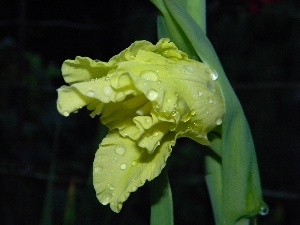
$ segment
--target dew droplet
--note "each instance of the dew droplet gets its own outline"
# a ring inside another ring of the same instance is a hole
[[[156,132],[152,135],[155,137],[157,137],[159,134],[160,133]]]
[[[156,81],[158,80],[158,76],[156,72],[155,74],[155,72],[150,70],[145,70],[147,71],[143,71],[140,75],[141,78],[152,81]]]
[[[207,85],[208,89],[213,93],[217,92],[216,91],[214,84],[212,82],[208,81],[206,85]]]
[[[69,112],[68,111],[64,111],[63,114],[65,117],[69,116]]]
[[[93,97],[95,94],[95,92],[90,90],[85,94],[89,97]]]
[[[121,164],[120,167],[120,169],[125,170],[127,168],[127,164]]]
[[[126,151],[125,147],[121,146],[116,146],[115,151],[116,154],[123,156],[124,155]]]
[[[150,119],[148,118],[147,119],[146,117],[145,122],[147,125],[150,121]]]
[[[171,113],[171,116],[175,117],[177,114],[177,113],[174,109]]]
[[[147,98],[151,101],[155,100],[158,96],[158,95],[157,91],[156,91],[152,89],[152,90],[149,91],[147,95]]]
[[[109,190],[112,191],[115,189],[113,185],[109,184],[107,184]]]
[[[198,95],[200,98],[203,94],[201,91],[198,91]]]
[[[98,172],[102,171],[103,168],[100,166],[99,167],[95,167],[94,170],[95,173],[99,173]]]
[[[210,74],[210,76],[212,80],[216,80],[218,78],[218,74],[215,72],[214,72]]]
[[[166,100],[169,104],[171,101],[171,99],[167,98]]]
[[[104,96],[105,95],[109,97],[113,92],[113,89],[109,86],[104,86],[103,89]]]
[[[100,196],[101,203],[104,205],[107,205],[110,201],[112,197],[112,194],[107,192],[108,193],[104,193],[104,194]]]
[[[260,209],[259,214],[263,216],[267,215],[269,212],[269,208],[264,202],[260,207]]]
[[[208,101],[211,105],[213,102],[214,101],[210,98],[209,97]]]
[[[136,186],[132,186],[131,190],[133,191],[133,192],[137,190],[137,187]]]
[[[216,125],[218,125],[222,124],[222,119],[220,118],[219,117],[216,121]]]
[[[191,114],[193,117],[196,113],[196,112],[193,108],[193,110],[191,110]]]
[[[185,73],[186,72],[191,73],[195,70],[194,69],[192,66],[186,65],[188,66],[184,66]]]
[[[137,165],[137,161],[133,161],[131,164],[132,166],[136,166]]]

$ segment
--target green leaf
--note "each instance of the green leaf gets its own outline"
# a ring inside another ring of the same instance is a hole
[[[151,213],[150,224],[153,225],[173,225],[173,208],[172,195],[168,177],[166,168],[164,169],[163,169],[160,175],[151,182]]]

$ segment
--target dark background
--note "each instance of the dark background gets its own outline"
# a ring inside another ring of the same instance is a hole
[[[131,44],[135,40],[144,39],[156,43],[156,9],[148,0],[72,1],[2,0],[0,10],[0,133],[0,225],[53,225],[96,224],[137,225],[149,224],[150,196],[148,183],[130,196],[124,205],[121,214],[112,213],[108,206],[103,206],[97,201],[91,182],[91,168],[95,152],[106,131],[95,119],[91,119],[85,109],[67,118],[58,115],[56,108],[56,89],[64,84],[60,71],[60,66],[65,59],[74,59],[76,55],[87,56],[105,61]],[[207,5],[208,35],[217,51],[227,74],[243,106],[251,127],[256,145],[265,201],[269,204],[270,212],[268,216],[259,217],[259,225],[300,225],[300,181],[299,177],[300,165],[300,117],[300,6],[297,0],[282,1],[278,0],[208,0]],[[186,139],[180,139],[177,144],[168,162],[175,209],[175,225],[203,224],[207,225],[214,224],[209,199],[204,181],[203,162],[204,151],[198,144]]]

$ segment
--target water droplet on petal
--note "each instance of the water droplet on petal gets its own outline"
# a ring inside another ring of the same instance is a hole
[[[103,168],[100,166],[99,167],[95,167],[94,170],[95,173],[99,173],[98,172],[102,171]]]
[[[109,184],[107,185],[109,190],[113,191],[115,189],[113,185]]]
[[[146,117],[145,122],[147,125],[150,121],[150,119],[148,118],[147,119]]]
[[[210,97],[208,100],[208,101],[210,104],[214,102],[213,101]]]
[[[67,111],[65,111],[64,110],[63,115],[67,117],[68,115],[69,117],[69,112]]]
[[[140,76],[141,76],[141,78],[152,81],[156,81],[158,80],[158,76],[157,73],[153,72],[155,71],[148,70],[147,71],[143,71]]]
[[[159,134],[160,133],[156,132],[152,135],[155,137],[157,137]]]
[[[89,91],[85,94],[89,97],[93,97],[95,94],[95,92],[90,90],[91,91]]]
[[[175,117],[177,114],[177,113],[174,109],[171,113],[171,116]]]
[[[104,88],[103,86],[103,91],[105,95],[109,97],[113,92],[113,89],[109,86],[105,86]]]
[[[192,66],[186,65],[188,66],[184,66],[185,73],[186,72],[191,73],[195,70],[194,69]]]
[[[220,118],[216,120],[216,125],[218,125],[222,124],[222,119]]]
[[[199,98],[200,97],[204,94],[200,91],[198,93]]]
[[[171,101],[171,99],[167,98],[166,100],[169,104]]]
[[[133,191],[133,192],[137,190],[137,187],[136,186],[132,186],[131,190]]]
[[[213,93],[217,92],[216,91],[214,84],[212,82],[208,81],[207,84],[208,89]]]
[[[191,114],[193,117],[196,113],[196,112],[193,108],[193,110],[191,110]]]
[[[153,90],[150,90],[147,95],[147,98],[151,101],[155,100],[158,96],[158,95],[157,91]]]
[[[127,168],[127,164],[121,164],[120,167],[120,169],[125,170]]]
[[[100,196],[101,202],[103,205],[107,205],[110,201],[112,197],[112,194],[107,192],[108,193],[104,193],[101,197]]]
[[[133,161],[131,164],[132,166],[136,166],[137,165],[137,161]]]
[[[210,74],[210,76],[212,80],[216,80],[218,78],[218,74],[215,72],[214,72]]]
[[[116,154],[123,156],[124,155],[126,151],[125,147],[121,146],[116,146],[115,150]]]
[[[264,203],[260,206],[260,210],[259,214],[263,216],[267,215],[269,212],[269,207]]]

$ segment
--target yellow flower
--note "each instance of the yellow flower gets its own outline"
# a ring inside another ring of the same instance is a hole
[[[217,81],[217,75],[209,68],[202,63],[188,58],[186,54],[177,49],[176,45],[167,39],[162,39],[155,45],[143,40],[134,42],[131,46],[112,58],[107,63],[85,57],[78,57],[74,60],[66,60],[63,64],[62,69],[63,77],[70,86],[63,86],[58,89],[57,108],[62,115],[66,116],[85,106],[92,111],[91,116],[101,115],[101,122],[109,128],[109,132],[100,145],[95,156],[93,168],[94,185],[98,199],[103,205],[110,204],[112,211],[120,212],[123,202],[147,180],[151,180],[158,176],[165,165],[177,138],[182,137],[189,137],[204,145],[211,145],[206,134],[221,124],[224,111],[223,99]]]

